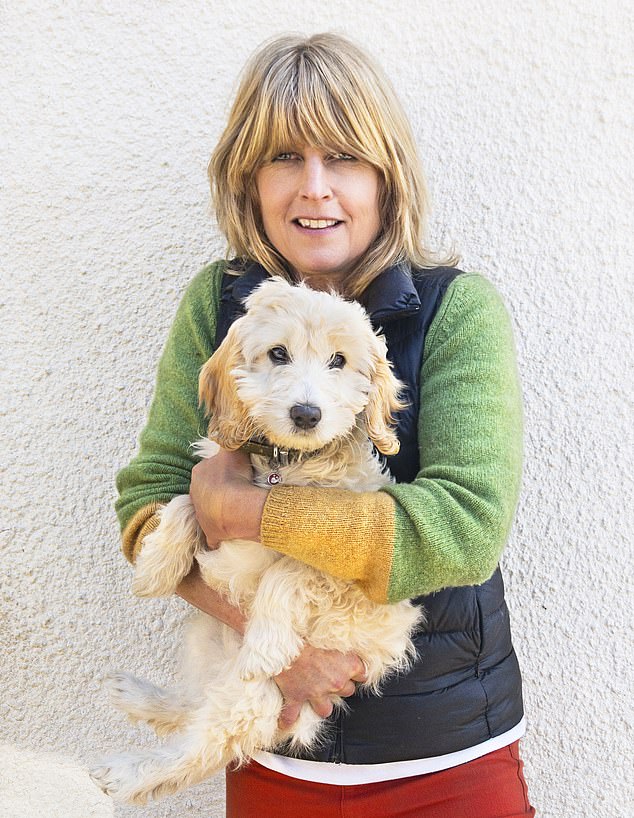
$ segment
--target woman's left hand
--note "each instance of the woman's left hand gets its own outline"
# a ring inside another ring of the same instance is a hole
[[[246,453],[239,451],[229,451],[221,449],[216,456],[201,461],[194,466],[191,476],[190,495],[195,510],[197,521],[205,534],[209,548],[215,549],[222,540],[245,539],[259,542],[262,513],[268,490],[253,485],[250,459]]]
[[[356,689],[355,682],[365,682],[367,678],[366,670],[360,658],[352,652],[344,654],[333,650],[321,650],[307,644],[288,669],[273,678],[282,694],[284,702],[278,724],[281,730],[288,730],[297,720],[304,702],[309,702],[316,714],[323,718],[327,718],[333,710],[333,698],[352,696]]]

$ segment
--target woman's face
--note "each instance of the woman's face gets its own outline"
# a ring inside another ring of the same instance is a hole
[[[319,148],[304,146],[279,154],[256,171],[256,180],[264,229],[269,240],[295,271],[316,290],[341,282],[377,236],[381,226],[378,204],[379,192],[379,173],[371,166],[345,153],[333,154]]]

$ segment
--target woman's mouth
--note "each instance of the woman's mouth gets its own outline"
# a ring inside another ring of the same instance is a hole
[[[293,221],[303,228],[313,230],[322,230],[331,227],[333,227],[340,223],[340,220],[334,219],[318,219],[298,218]]]

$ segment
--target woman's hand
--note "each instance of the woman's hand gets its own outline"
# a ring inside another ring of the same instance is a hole
[[[306,645],[291,667],[273,678],[284,697],[284,704],[279,720],[279,729],[287,729],[293,725],[298,717],[302,706],[307,700],[317,715],[326,719],[332,712],[333,708],[332,696],[348,697],[355,692],[355,682],[366,682],[365,668],[359,657],[351,653],[343,654],[337,651],[322,650]]]
[[[209,548],[215,549],[222,540],[239,539],[259,541],[262,512],[268,491],[252,484],[252,472],[249,457],[246,453],[239,451],[232,452],[221,449],[217,455],[212,458],[202,460],[194,466],[191,476],[190,495],[195,510],[197,521],[205,534]]]

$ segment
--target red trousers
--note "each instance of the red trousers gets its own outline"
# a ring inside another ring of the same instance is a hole
[[[280,774],[253,762],[238,771],[226,771],[226,818],[516,818],[535,815],[534,809],[530,806],[518,748],[519,741],[511,745],[459,766],[431,774],[364,785],[342,786],[307,782]]]

